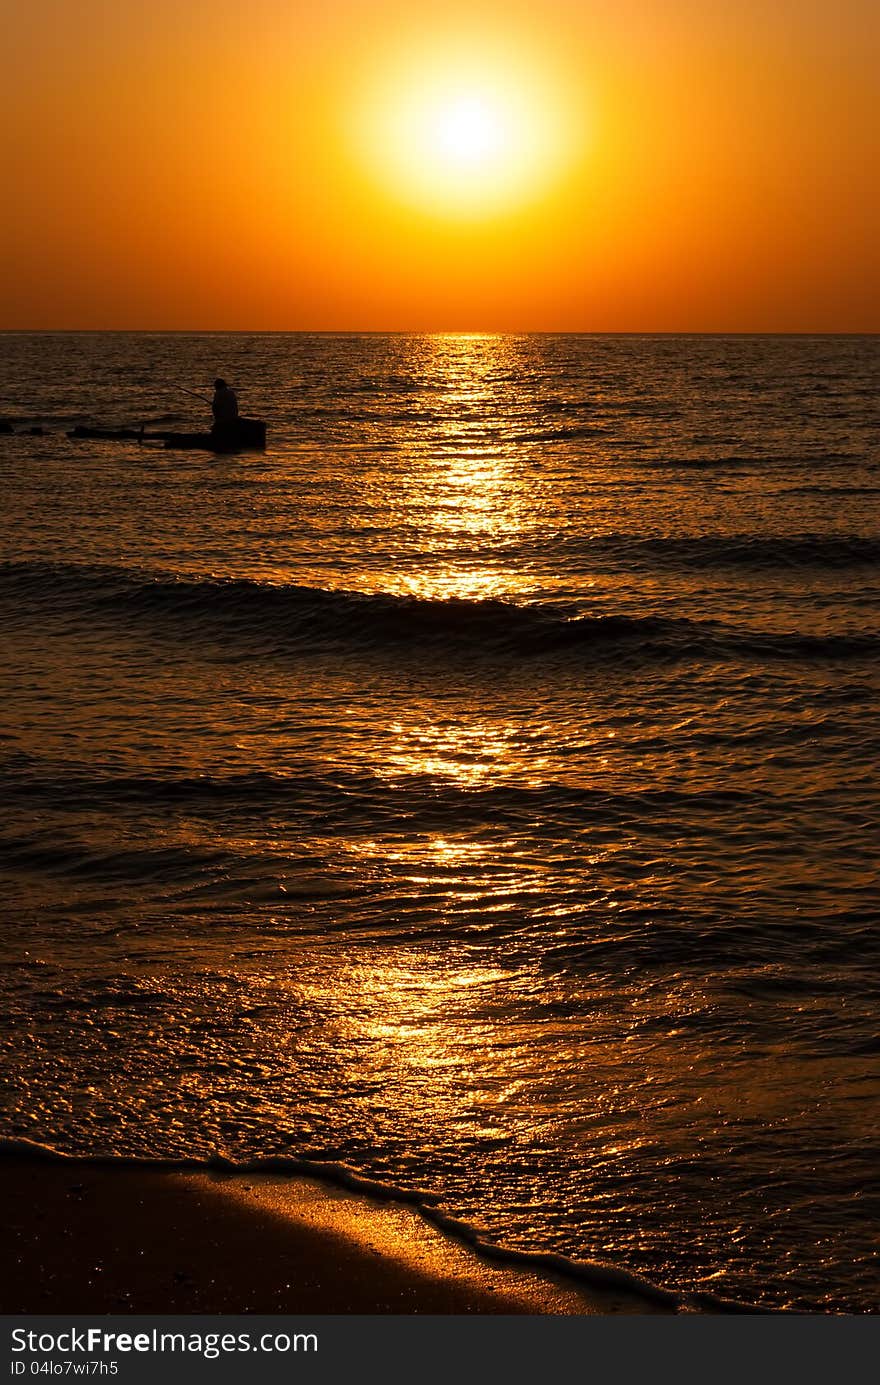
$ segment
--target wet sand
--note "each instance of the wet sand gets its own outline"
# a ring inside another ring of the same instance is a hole
[[[670,1308],[623,1288],[596,1288],[549,1273],[491,1262],[431,1225],[410,1206],[374,1200],[306,1177],[176,1171],[71,1160],[50,1160],[15,1156],[0,1159],[0,1215],[5,1249],[0,1276],[0,1309],[7,1313],[279,1313],[584,1314],[670,1312]]]

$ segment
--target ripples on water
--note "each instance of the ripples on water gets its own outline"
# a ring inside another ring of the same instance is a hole
[[[878,1307],[877,836],[878,469],[875,338],[4,336],[5,395],[0,412],[53,429],[46,438],[0,438],[4,509],[0,533],[2,877],[8,1035],[5,1131],[77,1151],[303,1156],[344,1162],[391,1183],[434,1189],[447,1209],[504,1242],[613,1261],[664,1283],[778,1305],[870,1309]],[[195,420],[168,382],[210,380],[218,370],[238,383],[246,408],[270,421],[268,455],[225,459],[64,438],[75,422],[182,425]]]

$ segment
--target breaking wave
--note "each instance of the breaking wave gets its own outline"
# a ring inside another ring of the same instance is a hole
[[[184,632],[189,639],[234,641],[252,652],[273,655],[315,652],[398,653],[405,651],[478,659],[623,658],[629,662],[733,659],[844,660],[874,656],[880,651],[880,638],[872,634],[813,635],[805,632],[772,633],[709,620],[618,614],[578,614],[575,610],[537,603],[520,605],[497,599],[425,598],[265,583],[247,579],[216,577],[180,577],[118,568],[23,562],[0,565],[0,598],[16,602],[6,621],[31,618],[28,606],[62,617],[128,619],[165,636]]]

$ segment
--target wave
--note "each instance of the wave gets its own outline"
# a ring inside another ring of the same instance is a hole
[[[184,634],[190,641],[236,643],[254,654],[274,656],[309,653],[437,654],[446,661],[591,659],[620,661],[835,660],[874,657],[880,652],[880,635],[776,633],[681,617],[579,614],[574,609],[538,603],[520,605],[498,599],[431,598],[271,584],[243,578],[188,577],[111,567],[30,562],[0,564],[0,598],[13,604],[5,623],[31,622],[33,608],[69,619],[108,618],[167,635]]]
[[[191,774],[141,774],[85,773],[76,767],[43,763],[33,756],[0,757],[0,790],[6,802],[18,798],[61,806],[107,804],[179,805],[208,812],[214,805],[226,815],[231,810],[341,812],[345,804],[353,814],[368,806],[372,813],[385,804],[393,814],[451,815],[459,826],[571,818],[580,823],[597,817],[604,821],[637,819],[667,823],[671,814],[697,820],[702,814],[722,815],[763,812],[777,815],[807,811],[844,812],[843,799],[852,801],[852,785],[843,794],[834,786],[793,794],[775,792],[766,786],[601,788],[558,782],[532,784],[507,781],[483,786],[439,781],[433,773],[403,772],[388,776],[335,765],[309,772],[257,771]],[[29,849],[31,843],[3,836],[0,849]],[[781,743],[788,746],[803,739],[803,728],[795,725]],[[388,799],[391,787],[397,793],[393,806]]]
[[[641,537],[637,535],[611,534],[585,538],[579,535],[557,539],[558,548],[568,554],[576,553],[600,561],[612,561],[614,566],[665,567],[706,569],[833,568],[880,565],[880,539],[863,535],[817,534],[806,533],[790,535],[727,535],[660,537]]]
[[[784,487],[780,490],[779,494],[792,494],[843,495],[875,495],[880,494],[880,487],[868,485],[841,485],[819,484],[806,484],[804,485],[793,485]]]
[[[789,468],[793,463],[793,459],[785,453],[757,454],[741,453],[719,454],[651,456],[640,464],[646,468],[658,468],[667,472],[679,470],[710,470],[717,468],[736,470],[740,468],[754,469],[763,472],[779,467]],[[864,454],[856,451],[835,451],[817,448],[815,454],[809,453],[809,460],[819,467],[833,466],[850,463],[864,466]],[[639,446],[632,442],[629,446]],[[621,445],[615,441],[616,448]]]
[[[167,1158],[114,1154],[82,1155],[68,1153],[26,1138],[0,1138],[0,1157],[60,1163],[72,1169],[128,1169],[170,1173],[217,1172],[233,1176],[274,1175],[279,1178],[307,1177],[334,1187],[341,1187],[381,1203],[404,1203],[453,1240],[466,1245],[477,1257],[497,1264],[516,1266],[569,1281],[572,1287],[589,1287],[597,1290],[622,1292],[674,1313],[694,1311],[725,1313],[773,1314],[787,1311],[770,1309],[703,1291],[672,1290],[616,1265],[571,1258],[556,1252],[520,1249],[491,1242],[475,1228],[441,1209],[442,1194],[372,1179],[343,1163],[286,1156],[274,1156],[236,1161],[219,1152],[206,1158]]]

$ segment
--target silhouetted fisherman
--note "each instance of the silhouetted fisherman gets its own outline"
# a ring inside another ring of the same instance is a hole
[[[234,423],[239,417],[238,401],[235,393],[225,380],[218,378],[214,383],[215,392],[212,403],[212,411],[215,427],[222,428],[226,425]]]
[[[237,445],[239,437],[239,412],[236,394],[223,379],[217,378],[214,383],[215,391],[211,406],[214,421],[211,434],[215,447],[221,451],[231,450]]]

